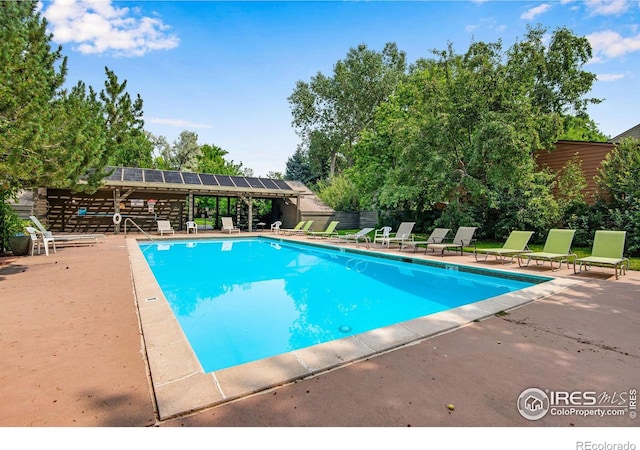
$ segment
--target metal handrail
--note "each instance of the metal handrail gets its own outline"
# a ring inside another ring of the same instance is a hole
[[[149,240],[154,241],[154,240],[151,235],[150,235],[146,232],[139,226],[130,218],[126,218],[124,222],[124,236],[126,239],[127,235],[127,222],[129,222],[132,224],[149,239]]]

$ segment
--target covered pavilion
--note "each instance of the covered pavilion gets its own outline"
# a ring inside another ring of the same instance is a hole
[[[281,220],[285,208],[295,208],[294,217],[299,216],[297,206],[303,191],[293,188],[285,181],[276,179],[126,167],[112,167],[100,188],[94,193],[74,192],[68,189],[40,188],[34,206],[36,216],[45,219],[51,230],[65,232],[102,232],[113,231],[117,234],[126,223],[146,231],[155,231],[156,220],[169,220],[175,229],[184,230],[187,222],[200,215],[210,215],[216,228],[219,216],[232,216],[237,225],[250,232],[265,218],[255,217],[253,199],[270,199],[272,203],[270,222]],[[197,211],[195,201],[196,197],[212,197],[216,199],[214,211]],[[231,199],[237,200],[233,209]],[[226,199],[226,210],[223,203],[220,199]]]

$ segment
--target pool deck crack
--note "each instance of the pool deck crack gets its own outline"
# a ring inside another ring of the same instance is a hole
[[[505,315],[497,316],[497,318],[513,324],[529,328],[533,330],[542,332],[559,337],[565,338],[581,344],[591,346],[603,350],[611,351],[619,354],[637,359],[640,359],[640,356],[631,354],[621,350],[617,347],[599,343],[585,338],[574,336],[560,332],[556,332],[546,327],[527,322],[526,319],[512,319]]]

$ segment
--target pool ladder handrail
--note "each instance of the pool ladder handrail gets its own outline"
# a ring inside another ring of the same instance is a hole
[[[146,232],[137,224],[130,218],[126,218],[124,221],[124,236],[126,239],[127,235],[127,222],[129,222],[134,226],[148,238],[149,240],[154,241],[154,240],[151,235],[150,235]]]

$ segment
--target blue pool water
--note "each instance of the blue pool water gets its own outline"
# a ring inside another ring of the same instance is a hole
[[[460,271],[453,265],[441,268],[312,246],[283,242],[267,239],[228,239],[164,242],[140,245],[147,261],[205,372],[209,372],[268,357],[446,310],[531,286],[532,282]]]

